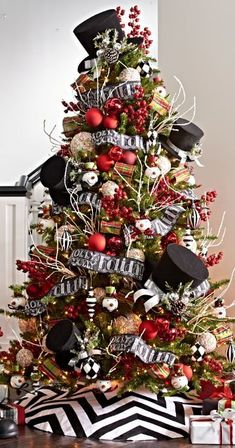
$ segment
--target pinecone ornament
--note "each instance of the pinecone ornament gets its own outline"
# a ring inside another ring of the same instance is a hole
[[[105,49],[103,54],[105,61],[109,64],[114,64],[118,61],[119,57],[119,51],[117,49],[113,48],[108,48],[106,49]]]
[[[188,306],[189,298],[188,294],[184,294],[180,297],[178,293],[170,293],[168,296],[168,298],[170,310],[172,313],[173,314],[177,316],[183,314],[186,310]]]

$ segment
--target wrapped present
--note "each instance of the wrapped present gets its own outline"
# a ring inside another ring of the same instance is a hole
[[[184,165],[180,165],[180,166],[173,170],[172,173],[172,177],[175,181],[175,183],[186,182],[189,180],[191,174],[190,173],[188,169]]]
[[[218,412],[223,412],[226,408],[230,408],[235,410],[235,395],[231,389],[230,387],[224,387],[224,391],[221,393],[220,394],[220,398],[221,398],[218,403]]]
[[[92,82],[92,79],[85,73],[83,73],[79,75],[79,76],[73,84],[71,84],[71,86],[74,90],[78,92],[83,93],[87,90],[86,85],[87,84]]]
[[[106,221],[102,220],[100,229],[101,233],[112,234],[116,235],[120,235],[121,231],[122,223],[121,223],[117,221]]]
[[[0,418],[13,420],[17,425],[24,425],[25,423],[25,412],[24,407],[14,403],[11,403],[7,404],[0,404]]]
[[[53,358],[49,359],[48,357],[42,364],[38,366],[38,370],[50,379],[54,380],[60,378],[63,373],[63,372],[56,363],[54,359]]]
[[[121,176],[125,178],[131,179],[133,175],[135,168],[135,166],[133,165],[127,164],[120,162],[116,162],[114,166],[113,179],[119,179],[120,181]]]
[[[190,436],[192,444],[206,444],[219,445],[224,444],[233,445],[235,442],[235,416],[232,418],[224,418],[218,414],[216,416],[211,415],[205,416],[190,416]]]
[[[72,137],[79,132],[81,125],[81,117],[77,116],[65,117],[64,116],[63,123],[63,132],[66,137]]]
[[[228,341],[229,341],[233,338],[233,334],[232,330],[228,327],[223,326],[219,326],[219,327],[213,330],[213,332],[217,340],[218,345],[220,343],[222,343]]]
[[[159,115],[163,116],[166,115],[169,110],[170,110],[171,106],[167,100],[159,95],[159,93],[155,90],[152,101],[151,100],[150,106],[151,108],[159,113]]]

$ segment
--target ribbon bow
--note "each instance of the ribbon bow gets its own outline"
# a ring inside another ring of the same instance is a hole
[[[159,303],[164,294],[164,293],[153,281],[150,276],[150,278],[144,284],[145,288],[140,289],[135,292],[133,297],[134,301],[134,303],[139,299],[142,297],[144,304],[144,306],[146,313],[154,307]]]

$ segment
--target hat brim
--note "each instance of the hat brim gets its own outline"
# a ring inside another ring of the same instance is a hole
[[[165,149],[172,155],[179,160],[181,160],[181,158],[178,153],[173,150],[167,143],[165,140],[161,139],[161,146]],[[188,162],[192,161],[187,155],[186,161]]]
[[[55,190],[51,188],[49,189],[49,193],[54,203],[61,206],[69,206],[70,204],[70,195],[66,190],[60,191]]]
[[[86,72],[90,70],[92,68],[86,68],[85,65],[86,61],[88,61],[95,58],[96,57],[88,56],[82,60],[80,64],[79,62],[78,68],[79,69],[77,69],[79,73]],[[135,37],[127,38],[127,42],[130,43],[137,45],[141,45],[143,42],[143,37],[141,36],[137,36],[139,37]]]

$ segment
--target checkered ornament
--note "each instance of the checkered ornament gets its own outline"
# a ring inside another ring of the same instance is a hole
[[[205,351],[204,347],[199,344],[201,343],[195,343],[191,348],[192,354],[192,358],[191,356],[192,361],[202,361],[205,353]]]
[[[100,364],[96,362],[93,358],[89,357],[81,364],[81,372],[85,374],[87,379],[93,379],[97,378],[97,376],[100,370]]]
[[[141,61],[136,68],[139,73],[141,77],[144,77],[149,78],[152,73],[152,69],[149,63],[144,61]]]

